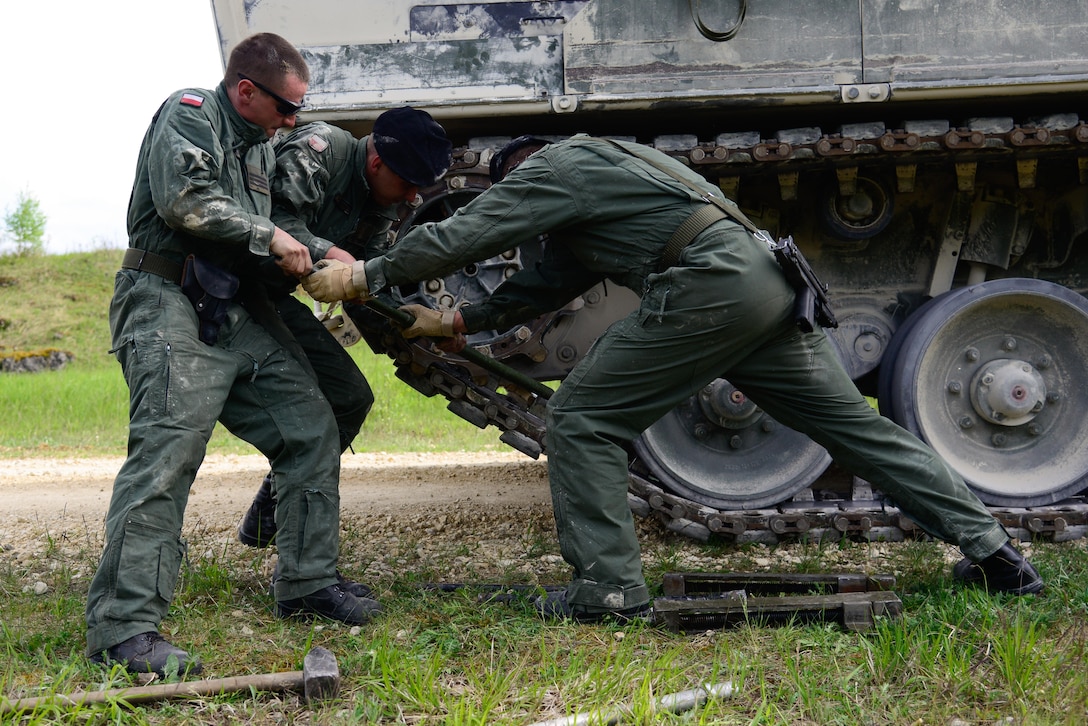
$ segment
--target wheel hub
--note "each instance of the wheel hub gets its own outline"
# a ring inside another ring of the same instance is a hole
[[[757,406],[740,391],[723,379],[718,379],[702,389],[698,395],[698,402],[701,410],[708,421],[726,429],[737,430],[743,429],[753,424],[761,413]]]
[[[1088,477],[1088,450],[1082,445],[1088,434],[1088,421],[1081,415],[1088,397],[1083,361],[1088,359],[1088,302],[1083,296],[1053,283],[1034,279],[1006,278],[957,289],[937,297],[908,319],[890,347],[896,356],[881,383],[881,408],[906,429],[921,437],[961,475],[984,503],[997,506],[1048,506],[1083,489]]]
[[[977,371],[971,384],[971,401],[976,412],[984,419],[995,424],[1011,427],[1028,423],[1043,409],[1047,393],[1045,381],[1038,371],[1027,361],[1012,359],[996,359],[988,362]]]

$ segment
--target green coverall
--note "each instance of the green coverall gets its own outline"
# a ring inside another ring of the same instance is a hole
[[[545,147],[448,219],[416,227],[386,254],[365,265],[370,291],[440,276],[548,233],[541,262],[510,277],[484,304],[461,308],[467,330],[502,329],[559,307],[605,278],[642,294],[640,308],[608,328],[549,400],[547,414],[549,475],[561,552],[574,571],[566,600],[591,612],[630,608],[649,602],[633,520],[627,504],[627,442],[714,379],[725,377],[776,420],[804,433],[826,448],[837,462],[881,489],[927,532],[956,545],[973,561],[985,559],[1009,539],[1006,532],[953,470],[920,440],[877,413],[857,390],[822,332],[802,333],[791,319],[794,294],[766,245],[733,221],[723,220],[704,230],[684,249],[677,264],[661,270],[664,247],[678,226],[703,202],[684,185],[656,168],[602,141],[580,135]],[[721,192],[681,164],[652,149],[636,147],[709,193]]]
[[[240,304],[232,303],[214,346],[200,341],[196,311],[176,282],[148,271],[120,270],[110,310],[112,344],[131,392],[128,456],[116,478],[106,522],[106,544],[98,570],[91,582],[86,612],[88,654],[96,654],[139,633],[157,630],[172,599],[185,547],[180,535],[187,498],[217,419],[269,458],[276,476],[279,561],[283,576],[276,584],[277,600],[299,598],[336,583],[339,524],[339,454],[333,413],[311,376]],[[190,89],[173,94],[157,112],[142,143],[129,210],[129,244],[180,264],[190,252],[242,277],[251,276],[258,259],[267,257],[274,230],[268,184],[274,170],[274,154],[263,129],[244,120],[233,107],[222,84],[213,91]]]
[[[334,244],[361,260],[378,255],[387,248],[391,224],[397,220],[395,206],[385,207],[373,201],[365,176],[366,136],[360,141],[345,130],[320,122],[313,122],[276,136],[272,142],[276,155],[276,175],[272,182],[273,222],[309,248],[312,262],[323,260]],[[349,352],[331,335],[308,307],[293,295],[298,280],[286,276],[271,260],[261,264],[261,272],[280,318],[298,344],[332,409],[338,426],[340,451],[346,451],[358,434],[375,401],[374,393]],[[252,505],[268,512],[274,503],[272,474],[267,475]],[[358,303],[345,303],[346,312]]]
[[[358,140],[345,130],[318,121],[295,129],[273,142],[277,160],[277,172],[272,186],[274,204],[271,220],[310,249],[313,261],[324,259],[331,246],[339,246],[359,259],[368,259],[384,252],[388,246],[388,232],[397,219],[396,206],[382,206],[373,200],[365,176],[367,136]]]
[[[322,122],[314,122],[295,129],[273,141],[277,162],[277,171],[272,186],[273,206],[272,221],[310,249],[313,262],[323,259],[334,244],[360,260],[380,255],[389,245],[391,227],[397,220],[396,205],[384,206],[373,200],[365,175],[367,138],[357,139],[345,130]],[[276,300],[277,309],[302,346],[334,411],[340,431],[341,450],[345,450],[357,434],[374,401],[373,391],[350,355],[297,299],[290,295],[297,283],[292,278]]]

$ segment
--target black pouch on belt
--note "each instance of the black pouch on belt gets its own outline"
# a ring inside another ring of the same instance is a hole
[[[193,255],[189,255],[186,259],[182,270],[181,288],[193,305],[199,320],[199,339],[209,345],[214,345],[217,340],[220,327],[225,320],[230,305],[239,288],[239,279],[234,275],[211,264]]]

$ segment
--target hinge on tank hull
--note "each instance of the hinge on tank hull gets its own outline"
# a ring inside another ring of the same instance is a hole
[[[843,103],[874,103],[888,101],[891,96],[891,86],[887,83],[875,83],[871,84],[849,84],[840,86],[840,97]]]

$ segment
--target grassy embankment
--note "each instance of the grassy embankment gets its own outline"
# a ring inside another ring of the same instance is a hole
[[[119,366],[110,351],[108,306],[121,252],[112,250],[56,256],[0,259],[0,358],[19,352],[41,351],[53,348],[73,353],[76,359],[61,371],[26,374],[0,374],[0,410],[4,411],[0,435],[0,458],[27,456],[82,456],[123,455],[126,447],[128,394]],[[390,358],[374,354],[363,341],[349,349],[375,390],[377,401],[353,448],[358,451],[435,451],[503,449],[495,430],[482,431],[445,410],[446,401],[440,397],[427,399],[396,379]],[[219,426],[209,446],[209,453],[254,453],[252,448]]]

